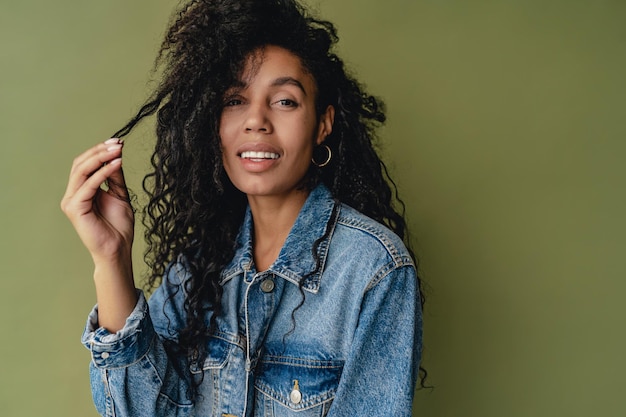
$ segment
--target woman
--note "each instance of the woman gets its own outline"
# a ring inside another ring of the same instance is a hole
[[[108,416],[410,416],[421,351],[421,301],[414,259],[404,245],[405,221],[392,205],[393,192],[388,183],[385,168],[373,148],[374,129],[385,120],[379,101],[363,92],[358,83],[346,74],[341,60],[330,50],[338,38],[331,23],[314,19],[292,0],[194,0],[181,10],[162,44],[160,59],[165,63],[162,83],[136,117],[114,136],[123,137],[144,117],[157,113],[157,143],[152,159],[154,170],[143,184],[150,197],[145,214],[151,287],[157,287],[149,301],[135,288],[132,273],[133,214],[121,168],[123,141],[114,138],[92,148],[75,159],[62,207],[93,257],[97,304],[89,318],[82,342],[91,350],[92,395],[99,413]]]

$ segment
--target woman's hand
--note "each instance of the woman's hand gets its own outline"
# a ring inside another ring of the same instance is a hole
[[[95,266],[94,278],[97,293],[100,325],[113,332],[122,328],[128,315],[132,312],[137,300],[133,279],[132,264],[132,246],[134,235],[134,215],[121,167],[122,143],[119,139],[110,139],[105,142],[97,145],[83,153],[74,160],[65,194],[60,206],[73,225],[82,241],[92,256]],[[105,182],[109,185],[107,190],[101,187]]]
[[[74,160],[66,192],[60,206],[73,225],[82,241],[96,262],[103,261],[113,261],[117,258],[130,255],[134,233],[134,214],[129,202],[128,192],[121,167],[121,157],[123,144],[117,139],[110,139],[89,149]],[[103,190],[102,185],[105,181],[108,185],[108,190]]]

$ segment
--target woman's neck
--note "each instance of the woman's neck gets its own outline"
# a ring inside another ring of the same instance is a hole
[[[298,190],[287,197],[267,196],[249,196],[248,199],[253,219],[254,228],[253,247],[253,256],[257,271],[263,271],[269,268],[276,259],[308,196],[309,192],[304,190]]]

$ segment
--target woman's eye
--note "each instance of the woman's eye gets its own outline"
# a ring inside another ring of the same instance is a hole
[[[297,107],[297,103],[293,100],[289,99],[281,99],[275,102],[281,106],[290,107]]]
[[[229,98],[231,99],[227,99],[224,103],[224,107],[229,107],[236,106],[242,104],[242,100],[237,98]]]

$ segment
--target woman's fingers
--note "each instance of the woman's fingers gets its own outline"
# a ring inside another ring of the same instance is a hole
[[[74,161],[70,174],[65,196],[70,197],[74,195],[85,183],[91,180],[91,182],[98,181],[98,188],[108,177],[114,170],[108,169],[104,169],[107,165],[112,164],[111,169],[117,162],[112,162],[121,157],[122,145],[117,138],[113,140],[109,140],[104,143],[97,145],[78,156]],[[94,191],[97,191],[94,187],[89,187]]]
[[[105,192],[101,188],[102,184],[109,179],[114,172],[120,170],[121,162],[121,158],[117,158],[100,168],[90,176],[78,187],[77,187],[69,197],[74,203],[83,207],[77,215],[85,214],[85,212],[91,211],[94,198],[98,192]]]
[[[79,175],[88,175],[104,164],[121,155],[121,150],[123,146],[123,143],[117,139],[110,139],[105,142],[97,145],[91,148],[75,158],[72,166],[71,173],[72,176]]]
[[[88,149],[74,159],[72,169],[73,169],[79,166],[84,162],[90,159],[95,155],[99,154],[117,145],[123,145],[123,142],[119,139],[115,138],[111,138]]]
[[[61,207],[71,222],[94,259],[99,258],[111,259],[124,251],[120,252],[120,248],[128,248],[132,245],[134,218],[121,168],[121,162],[122,144],[116,139],[95,146],[80,155],[74,160],[66,192],[61,203]],[[105,182],[110,186],[106,191],[101,186]]]
[[[120,167],[121,163],[122,143],[117,139],[110,139],[105,142],[97,145],[84,152],[75,159],[71,170],[67,188],[62,203],[62,209],[70,218],[74,215],[81,215],[92,210],[93,199],[101,189],[101,185],[105,182],[109,182],[113,187],[112,193],[124,200],[128,200],[128,194]]]
[[[70,192],[78,187],[90,177],[105,164],[108,163],[121,156],[123,144],[116,139],[117,143],[111,143],[110,140],[104,143],[95,146],[77,157],[74,161],[70,174],[70,178],[68,184],[68,190]]]

